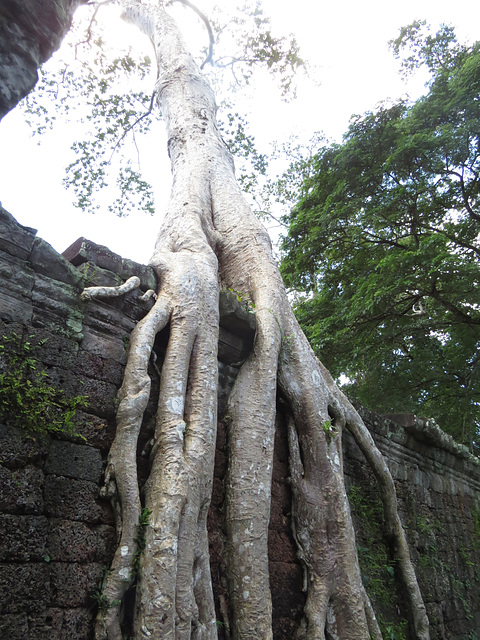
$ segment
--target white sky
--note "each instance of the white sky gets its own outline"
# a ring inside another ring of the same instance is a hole
[[[350,116],[373,108],[377,102],[387,98],[398,98],[407,91],[415,97],[421,92],[423,83],[418,79],[405,86],[398,74],[398,64],[388,50],[387,42],[398,35],[399,28],[417,19],[426,19],[434,29],[442,22],[455,26],[459,40],[472,42],[480,38],[480,1],[464,0],[460,3],[444,0],[402,0],[395,2],[380,0],[339,0],[326,2],[322,0],[263,0],[265,14],[270,15],[276,31],[295,34],[302,54],[315,67],[314,78],[317,83],[305,82],[298,92],[297,100],[288,104],[282,103],[275,91],[254,91],[249,100],[236,105],[236,111],[245,113],[262,152],[269,142],[285,140],[292,133],[306,140],[316,131],[322,130],[331,138],[339,139],[346,130]],[[21,223],[38,229],[38,234],[61,252],[80,236],[84,236],[121,254],[141,262],[147,262],[152,251],[161,212],[170,188],[169,170],[164,140],[158,135],[150,140],[150,150],[141,165],[147,169],[147,179],[154,181],[157,213],[153,218],[140,212],[121,219],[103,212],[93,216],[77,211],[71,204],[71,195],[62,188],[62,177],[75,126],[61,126],[38,147],[20,113],[13,111],[0,122],[0,201]],[[206,11],[213,0],[197,0],[197,5]],[[124,27],[116,25],[115,32]]]

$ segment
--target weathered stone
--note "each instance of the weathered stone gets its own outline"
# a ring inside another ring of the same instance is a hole
[[[78,388],[79,394],[87,396],[88,410],[102,418],[108,418],[113,416],[115,412],[117,389],[113,384],[99,380],[95,380],[88,378],[83,378],[83,380],[78,380],[79,384]]]
[[[19,224],[11,214],[0,205],[0,251],[7,255],[15,257],[25,261],[29,256],[36,238],[36,230]]]
[[[71,285],[54,280],[37,273],[35,277],[32,293],[33,313],[32,324],[36,327],[55,329],[61,333],[77,340],[82,338],[82,326],[83,314],[80,307],[79,289]]]
[[[91,447],[63,441],[52,441],[45,467],[45,473],[60,476],[64,476],[80,480],[87,480],[98,485],[102,472],[102,459],[99,451]]]
[[[0,424],[0,447],[2,464],[9,468],[17,468],[25,466],[30,463],[39,462],[46,457],[50,442],[49,437],[36,438],[38,439],[29,438],[23,431]]]
[[[35,614],[45,610],[50,597],[50,571],[49,564],[44,561],[40,563],[0,565],[0,614]]]
[[[100,332],[87,326],[83,326],[83,339],[81,343],[81,348],[86,351],[95,355],[104,357],[115,361],[125,366],[126,361],[127,349],[130,332],[124,329],[120,334],[114,336],[105,332]]]
[[[125,280],[132,276],[136,276],[140,278],[140,289],[143,291],[152,290],[156,291],[158,285],[155,273],[152,267],[138,263],[128,259],[122,259],[122,268],[119,275]]]
[[[51,603],[53,607],[71,608],[84,607],[92,607],[95,603],[92,597],[95,591],[98,589],[105,572],[105,565],[98,563],[81,564],[58,562],[51,562]]]
[[[53,280],[75,287],[80,293],[83,289],[83,278],[79,271],[75,268],[47,242],[40,238],[36,238],[33,245],[29,260],[35,272]]]
[[[123,368],[119,362],[115,360],[100,356],[96,354],[81,350],[75,362],[76,369],[79,375],[112,383],[119,387],[123,379]]]
[[[94,610],[91,605],[88,609],[84,607],[80,608],[66,609],[53,607],[46,610],[42,615],[30,616],[28,621],[29,623],[29,630],[27,635],[24,640],[92,640],[93,636],[93,626]]]
[[[299,565],[289,563],[277,562],[269,562],[270,578],[270,582],[272,593],[272,604],[274,623],[274,633],[277,633],[276,629],[277,625],[284,628],[281,637],[288,638],[293,637],[296,624],[301,615],[305,602],[305,595],[302,590],[303,576],[303,572]],[[285,635],[285,626],[287,625],[288,633]]]
[[[96,523],[102,520],[105,508],[97,502],[99,495],[99,488],[97,484],[83,480],[77,480],[60,476],[48,475],[45,480],[44,496],[45,504],[45,514],[49,517],[76,520],[92,523]]]
[[[46,554],[46,546],[48,531],[48,521],[44,516],[24,515],[0,514],[0,538],[2,541],[2,546],[0,549],[0,562],[39,562],[43,560]]]
[[[239,368],[226,364],[221,359],[219,360],[218,381],[218,413],[220,420],[223,416],[227,408],[227,403],[229,394],[232,388],[237,375],[238,375]],[[240,352],[238,351],[233,355],[230,350],[230,359],[227,355],[228,360],[236,359]],[[224,352],[219,349],[219,359],[224,357]]]
[[[48,553],[52,561],[56,562],[79,563],[101,562],[106,563],[110,561],[113,554],[116,536],[114,527],[103,525],[88,526],[84,523],[67,520],[59,520],[51,518],[50,522],[50,531],[48,541]]]
[[[76,267],[88,262],[100,268],[117,274],[122,268],[122,260],[121,256],[113,252],[105,246],[93,242],[83,237],[80,237],[62,253],[63,257]]]
[[[289,535],[284,531],[277,531],[270,529],[269,534],[269,561],[274,563],[279,562],[294,565],[297,561],[296,545],[291,534]]]
[[[90,608],[86,610],[85,608],[79,609],[68,609],[64,611],[61,633],[58,640],[72,640],[73,638],[76,640],[91,640],[93,637],[93,615],[91,605]]]
[[[0,615],[0,637],[10,640],[24,640],[29,637],[28,634],[28,623],[26,613],[21,613],[16,615],[14,614]]]
[[[33,313],[33,306],[31,298],[34,284],[34,277],[33,272],[24,262],[21,258],[0,252],[0,315],[4,321],[19,322],[23,324],[31,324]]]
[[[3,0],[0,11],[0,119],[31,91],[38,79],[37,70],[59,46],[62,39],[70,27],[73,13],[84,0],[41,0],[40,5],[38,0]]]
[[[113,418],[102,418],[95,415],[80,411],[77,411],[74,421],[76,433],[85,438],[85,440],[90,446],[103,451],[108,451],[115,434],[115,426]]]
[[[121,278],[114,272],[100,267],[90,262],[78,266],[78,272],[82,274],[83,279],[85,283],[85,287],[102,286],[119,286],[122,282]],[[91,304],[90,300],[87,304]]]
[[[256,320],[254,310],[245,302],[239,302],[237,295],[234,292],[222,290],[219,298],[220,320],[220,326],[228,330],[238,336],[245,336],[248,340],[252,340],[256,330]]]
[[[63,622],[64,613],[63,609],[49,608],[34,616],[29,616],[28,621],[28,633],[27,637],[32,640],[59,640]]]
[[[42,472],[36,468],[19,469],[12,471],[0,465],[0,512],[8,513],[27,514],[39,514],[43,513],[43,483],[44,477]]]
[[[56,366],[62,369],[71,371],[76,366],[79,347],[77,341],[60,334],[58,331],[38,328],[28,332],[33,351],[32,355],[35,359],[48,367]]]
[[[99,245],[85,238],[81,237],[65,250],[62,255],[74,265],[79,267],[88,262],[90,266],[85,273],[88,276],[93,265],[116,274],[124,281],[134,275],[140,278],[140,289],[144,291],[151,289],[155,290],[157,285],[155,273],[152,268],[121,257],[103,245]]]

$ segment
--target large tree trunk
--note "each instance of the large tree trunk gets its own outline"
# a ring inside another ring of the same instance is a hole
[[[417,639],[428,639],[428,622],[396,510],[393,482],[363,423],[312,352],[293,315],[272,251],[268,234],[250,210],[235,179],[233,161],[217,130],[214,95],[187,51],[176,26],[161,6],[155,9],[133,4],[126,11],[126,18],[140,26],[155,44],[159,73],[157,91],[159,105],[165,120],[174,181],[172,195],[151,262],[159,278],[158,298],[151,312],[139,323],[132,336],[117,418],[117,434],[109,456],[106,489],[117,505],[119,544],[104,590],[109,606],[97,615],[96,640],[121,640],[121,601],[132,580],[137,579],[134,631],[135,638],[216,639],[216,626],[209,566],[206,521],[212,485],[216,426],[218,315],[218,288],[224,285],[249,297],[256,309],[257,329],[253,351],[242,366],[228,402],[228,470],[226,484],[226,512],[228,593],[232,639],[272,639],[267,547],[276,402],[278,392],[288,405],[291,477],[294,500],[293,520],[299,556],[304,564],[307,602],[297,638],[356,640],[382,637],[361,581],[351,517],[344,485],[341,446],[342,428],[349,427],[373,466],[382,486],[388,531],[401,554],[399,564],[410,598]],[[138,576],[132,573],[141,505],[135,464],[137,439],[150,388],[147,366],[156,334],[169,323],[170,335],[162,372],[151,467],[144,500],[151,514]]]

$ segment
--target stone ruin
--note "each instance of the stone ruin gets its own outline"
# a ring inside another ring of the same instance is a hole
[[[135,291],[121,298],[82,303],[80,293],[85,286],[119,284],[132,274],[140,277],[142,290],[155,287],[155,276],[149,267],[124,259],[105,248],[81,238],[61,256],[31,228],[20,226],[9,213],[0,207],[0,343],[13,334],[40,344],[35,353],[39,366],[47,372],[49,383],[64,390],[68,396],[87,395],[89,404],[76,415],[76,429],[85,438],[37,436],[0,424],[0,637],[12,640],[92,640],[99,586],[115,549],[115,530],[111,506],[98,495],[107,454],[114,435],[116,394],[121,383],[129,336],[134,325],[148,310]],[[480,460],[446,436],[433,422],[405,416],[387,419],[362,410],[363,416],[395,479],[400,509],[430,620],[432,640],[476,640],[480,634]],[[410,638],[400,587],[395,580],[395,568],[381,528],[382,517],[375,480],[358,448],[347,432],[344,436],[345,470],[364,581],[390,638]],[[214,487],[209,521],[210,551],[220,639],[225,637],[226,596],[224,562],[223,483],[226,467],[225,432],[220,418],[240,363],[252,347],[256,320],[229,292],[222,292],[219,355],[219,422]],[[291,498],[288,477],[288,443],[279,400],[269,542],[269,550],[275,640],[291,640],[304,603],[302,568],[297,558],[291,527]],[[148,460],[146,449],[151,435],[158,383],[157,369],[152,365],[152,395],[144,423],[138,454],[140,477],[146,477]],[[166,335],[159,334],[154,350],[161,360]]]

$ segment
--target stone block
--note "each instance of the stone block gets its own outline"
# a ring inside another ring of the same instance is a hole
[[[81,237],[63,252],[63,256],[75,266],[79,266],[87,263],[112,272],[118,275],[123,281],[134,275],[139,276],[141,283],[140,287],[144,291],[151,289],[156,289],[157,282],[153,268],[140,264],[128,259],[123,259],[117,254],[113,252],[105,246],[97,244],[85,238]]]
[[[142,291],[146,291],[150,289],[155,290],[157,289],[157,278],[154,269],[147,265],[140,264],[129,259],[122,259],[122,268],[119,275],[125,280],[134,275],[140,278],[140,288]]]
[[[94,616],[92,608],[88,609],[68,609],[64,611],[60,637],[59,640],[91,640],[93,636],[93,620]]]
[[[34,243],[37,231],[29,227],[20,225],[10,213],[0,206],[0,251],[18,258],[23,261],[27,260]]]
[[[107,359],[111,359],[125,366],[127,356],[127,350],[128,342],[131,331],[126,329],[120,332],[116,331],[109,332],[107,331],[99,331],[87,325],[83,325],[83,339],[81,343],[81,348],[88,352]]]
[[[63,257],[73,265],[79,266],[87,262],[89,262],[103,269],[106,269],[115,273],[121,270],[122,262],[122,257],[109,249],[106,246],[97,244],[83,237],[80,237],[62,253]]]
[[[86,351],[82,349],[79,353],[76,362],[76,370],[79,375],[109,382],[119,387],[122,384],[124,367],[116,360],[100,356],[100,355]]]
[[[45,501],[45,514],[49,517],[81,521],[91,523],[96,523],[102,521],[105,510],[98,502],[99,489],[98,484],[84,480],[77,480],[63,476],[47,475],[45,481],[44,497]]]
[[[29,332],[30,340],[35,347],[34,353],[34,357],[43,364],[52,367],[58,367],[69,372],[73,378],[75,374],[75,370],[79,348],[77,341],[61,334],[56,330],[51,330],[39,328]]]
[[[94,603],[92,597],[102,580],[105,570],[105,565],[97,563],[80,564],[51,562],[51,605],[54,607],[71,608],[84,607],[93,607]]]
[[[102,268],[90,262],[78,266],[78,272],[81,273],[84,281],[85,287],[102,286],[112,287],[122,285],[122,280],[116,273],[111,270]]]
[[[23,467],[30,463],[39,462],[42,458],[46,457],[50,444],[50,438],[48,437],[34,439],[28,438],[24,431],[0,424],[0,447],[2,464],[9,468],[14,468]]]
[[[289,536],[285,531],[278,531],[270,530],[268,538],[269,558],[269,562],[291,563],[295,564],[297,561],[297,550],[292,535]]]
[[[42,275],[60,282],[76,287],[80,293],[83,288],[83,277],[74,266],[61,255],[48,243],[40,238],[36,238],[33,245],[31,253],[29,257],[29,261],[35,272]]]
[[[0,562],[42,562],[47,554],[46,547],[48,532],[48,521],[44,516],[28,515],[0,514],[0,539],[2,542],[0,549]]]
[[[48,553],[52,561],[58,562],[77,563],[102,562],[108,564],[112,558],[115,547],[116,536],[114,527],[107,525],[101,525],[89,526],[84,523],[67,520],[59,520],[51,518],[49,522],[50,531],[48,541]]]
[[[94,608],[73,608],[65,609],[53,607],[46,610],[44,615],[29,618],[29,633],[24,640],[93,640],[93,632]]]
[[[303,571],[298,562],[294,564],[279,562],[269,562],[270,578],[270,582],[272,593],[272,602],[273,614],[275,618],[289,618],[293,620],[298,617],[303,608],[305,601],[305,595],[302,590],[303,578]]]
[[[33,310],[32,326],[58,331],[79,341],[82,337],[82,328],[83,314],[79,299],[80,289],[36,273],[32,294]]]
[[[61,441],[52,441],[45,467],[45,473],[60,476],[64,476],[80,480],[87,480],[98,485],[102,474],[102,460],[100,452],[97,449],[84,445]]]
[[[30,268],[18,257],[8,255],[0,251],[0,318],[10,322],[19,322],[23,324],[28,324],[31,322],[33,313],[32,296],[32,291],[34,284],[34,275]]]
[[[87,443],[91,446],[106,452],[113,441],[115,434],[115,424],[113,419],[105,419],[82,411],[78,411],[74,419],[76,432],[85,438]]]
[[[88,407],[88,411],[102,418],[110,418],[115,415],[117,391],[117,387],[108,382],[86,378],[79,380],[78,393],[87,397]]]
[[[60,640],[64,613],[61,609],[49,607],[39,615],[34,616],[30,616],[28,621],[29,625],[29,631],[26,638],[33,640]]]
[[[14,614],[0,615],[0,637],[10,640],[24,640],[29,637],[28,632],[28,623],[26,613],[21,613],[19,614]]]
[[[243,336],[249,341],[253,343],[253,339],[256,329],[256,320],[255,313],[251,313],[246,303],[239,302],[235,293],[229,291],[221,290],[219,299],[220,325],[236,335]]]
[[[18,469],[12,471],[0,465],[0,511],[5,513],[30,514],[39,514],[43,513],[43,483],[44,477],[42,471],[36,468]]]
[[[0,614],[38,614],[46,609],[50,596],[50,568],[48,563],[44,561],[40,563],[0,565]]]

